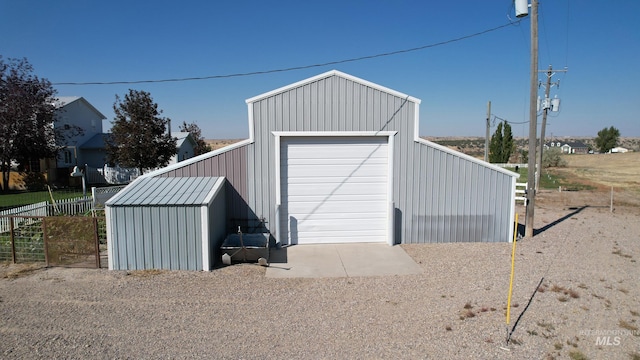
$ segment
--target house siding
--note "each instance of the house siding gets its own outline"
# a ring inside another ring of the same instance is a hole
[[[403,97],[336,75],[323,78],[252,101],[248,101],[249,111],[254,121],[254,143],[247,146],[247,198],[249,207],[259,216],[264,216],[270,225],[271,233],[275,235],[276,209],[276,158],[279,154],[272,132],[319,131],[344,132],[397,131],[394,141],[393,202],[395,206],[395,243],[418,243],[484,241],[509,241],[509,230],[513,208],[513,176],[461,154],[453,153],[426,141],[416,140],[415,126],[418,103],[410,97]]]

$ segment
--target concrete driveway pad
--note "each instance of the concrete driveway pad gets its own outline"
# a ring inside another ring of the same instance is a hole
[[[391,246],[379,243],[358,243],[354,244],[322,244],[286,246],[279,249],[272,249],[270,255],[270,264],[266,272],[266,277],[278,278],[299,277],[306,278],[339,277],[377,276],[417,274],[422,272],[422,268],[399,246]]]

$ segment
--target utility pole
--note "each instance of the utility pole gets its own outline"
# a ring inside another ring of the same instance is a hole
[[[487,105],[486,129],[485,146],[484,157],[484,161],[487,162],[489,161],[489,146],[490,126],[491,106],[491,101],[489,101]]]
[[[547,78],[545,88],[545,95],[544,99],[542,103],[543,112],[541,132],[540,137],[540,145],[539,156],[537,166],[535,185],[535,190],[538,191],[539,190],[539,186],[542,167],[545,133],[547,115],[550,107],[554,111],[558,111],[557,105],[553,106],[549,97],[550,89],[552,85],[559,86],[559,81],[552,84],[551,81],[552,76],[555,74],[550,64],[548,70],[540,70],[537,72],[546,72]],[[559,72],[565,72],[568,70],[564,69],[565,70],[556,70]]]
[[[531,0],[531,52],[530,83],[530,110],[529,143],[528,166],[528,173],[526,195],[525,237],[533,237],[534,233],[534,219],[535,197],[536,146],[537,124],[537,96],[538,52],[538,0]]]

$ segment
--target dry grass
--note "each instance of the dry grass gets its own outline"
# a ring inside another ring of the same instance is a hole
[[[601,186],[630,189],[640,189],[640,180],[637,175],[640,171],[640,152],[631,152],[622,154],[605,154],[579,155],[563,156],[567,162],[567,166],[564,171],[581,178],[586,178],[590,181]]]
[[[204,140],[212,147],[212,150],[214,150],[233,144],[237,142],[242,141],[242,139],[206,139],[208,140]]]
[[[0,278],[14,279],[25,276],[28,276],[35,272],[39,271],[45,268],[45,263],[27,263],[25,264],[10,264],[0,265]]]
[[[619,326],[627,330],[636,331],[638,330],[638,327],[624,320],[620,320],[619,322]]]
[[[570,351],[569,354],[568,353],[570,359],[575,360],[586,360],[589,358],[581,352],[577,350],[573,350],[575,351]]]

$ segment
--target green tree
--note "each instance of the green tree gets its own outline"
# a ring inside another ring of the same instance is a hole
[[[142,173],[147,169],[166,166],[172,157],[177,153],[176,140],[167,132],[167,126],[169,119],[160,117],[161,111],[148,92],[129,89],[123,100],[117,95],[113,108],[116,116],[112,124],[111,135],[107,141],[106,147],[109,162],[125,167],[135,167]]]
[[[494,163],[508,163],[515,146],[510,125],[506,121],[498,124],[496,130],[492,136],[490,141],[489,154],[489,162]]]
[[[61,144],[65,136],[65,131],[52,126],[56,120],[55,111],[55,90],[47,79],[41,78],[35,75],[32,65],[25,59],[9,59],[5,62],[0,55],[0,167],[2,171],[2,191],[6,192],[9,188],[10,175],[12,162],[17,162],[21,169],[32,160],[56,157],[61,148],[55,144]]]
[[[505,121],[503,126],[502,149],[503,162],[508,163],[511,156],[514,151],[515,147],[512,131],[510,124]]]
[[[502,159],[503,157],[502,153],[503,149],[502,145],[503,141],[502,128],[502,123],[499,123],[496,130],[492,136],[490,141],[489,152],[489,163],[503,163]]]
[[[562,150],[556,147],[557,148],[550,148],[543,152],[542,165],[543,168],[554,167],[565,167],[567,163],[565,159],[562,156]]]
[[[619,130],[612,126],[608,128],[605,127],[597,133],[597,137],[595,141],[596,142],[596,146],[601,153],[605,153],[609,151],[618,145],[620,134]]]
[[[201,130],[197,124],[193,123],[187,124],[184,120],[183,123],[179,128],[181,132],[189,132],[195,141],[196,142],[196,146],[194,150],[194,154],[195,156],[206,153],[212,151],[211,147],[204,139],[201,134]]]

